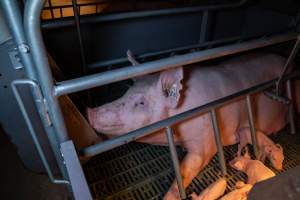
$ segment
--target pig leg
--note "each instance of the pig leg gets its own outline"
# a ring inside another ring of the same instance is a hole
[[[203,161],[202,156],[196,153],[191,153],[190,151],[185,157],[180,166],[183,183],[184,188],[185,188],[190,184],[194,177],[196,177],[200,170],[202,169],[203,165]],[[179,191],[176,180],[172,183],[171,187],[164,197],[164,200],[179,200],[180,198]]]

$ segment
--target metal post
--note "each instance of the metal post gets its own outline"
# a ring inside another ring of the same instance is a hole
[[[27,66],[30,70],[35,72],[36,76],[41,88],[44,97],[44,101],[47,106],[47,110],[52,123],[51,127],[44,124],[46,130],[53,149],[60,169],[65,179],[68,179],[68,177],[64,163],[59,151],[60,143],[68,140],[68,136],[63,117],[60,108],[58,101],[58,98],[54,96],[54,87],[53,78],[50,69],[48,61],[48,57],[45,48],[42,37],[40,23],[40,17],[44,2],[40,0],[27,0],[24,13],[24,27],[28,43],[29,43],[28,48],[29,46],[28,52],[33,60],[34,65],[29,65]]]
[[[251,136],[252,144],[254,148],[254,153],[256,158],[258,158],[259,148],[258,150],[257,142],[257,138],[255,126],[253,114],[253,111],[251,99],[250,95],[247,95],[246,98],[247,106],[248,116],[249,124],[251,132]]]
[[[2,6],[6,16],[6,20],[9,24],[12,33],[17,45],[20,56],[24,65],[24,68],[28,77],[32,80],[36,81],[38,80],[36,71],[35,70],[35,65],[33,61],[29,46],[26,39],[22,21],[21,13],[16,0],[2,0],[0,2]],[[66,173],[62,158],[59,149],[59,144],[57,140],[56,131],[53,126],[49,126],[48,122],[40,114],[44,112],[40,105],[41,102],[35,102],[40,115],[47,134],[48,139],[58,164],[58,166],[66,180],[67,178]],[[40,47],[35,50],[40,51]],[[49,92],[48,95],[52,94],[52,92]],[[38,99],[38,97],[34,96],[35,99]],[[27,0],[27,7],[29,2]],[[36,19],[39,19],[39,15]],[[35,95],[34,91],[32,95]],[[64,131],[63,129],[60,131]],[[61,118],[57,119],[60,120]],[[24,18],[27,19],[29,18]]]
[[[296,133],[295,116],[294,109],[293,95],[292,92],[292,85],[291,80],[289,80],[286,82],[287,94],[287,95],[290,101],[288,113],[289,117],[290,129],[291,133],[294,134]]]
[[[167,128],[166,126],[166,133],[168,142],[171,155],[172,160],[175,173],[176,178],[179,191],[181,199],[186,199],[187,196],[186,195],[185,190],[183,184],[182,177],[180,172],[180,168],[179,164],[178,157],[176,150],[175,144],[174,143],[173,132],[172,128],[168,126]]]
[[[223,148],[222,145],[221,136],[218,124],[216,113],[215,109],[212,109],[210,113],[211,113],[211,118],[213,126],[215,139],[216,144],[217,148],[219,161],[221,169],[223,175],[226,175],[227,173],[226,164],[224,156]]]
[[[208,26],[209,12],[211,11],[204,11],[202,17],[201,27],[200,34],[200,38],[199,42],[200,44],[206,41],[207,37],[208,30]]]

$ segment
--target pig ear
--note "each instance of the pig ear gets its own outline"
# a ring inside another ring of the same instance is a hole
[[[170,108],[176,108],[178,104],[180,97],[180,92],[182,88],[181,80],[183,79],[183,71],[182,67],[178,67],[178,68],[167,70],[164,71],[160,73],[159,83],[158,83],[160,88],[161,88],[164,95],[166,99],[166,106]]]
[[[283,150],[282,146],[280,144],[276,144],[276,147],[281,150]]]

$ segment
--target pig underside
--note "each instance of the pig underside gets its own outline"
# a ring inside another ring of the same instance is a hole
[[[181,100],[177,109],[169,109],[168,116],[172,116],[237,92],[278,77],[286,60],[278,55],[266,54],[259,55],[249,55],[231,60],[216,66],[195,66],[188,67],[185,71],[183,83],[183,88],[181,92]],[[209,151],[210,157],[216,153],[216,148],[210,114],[205,113],[196,117],[184,121],[174,126],[175,136],[175,142],[181,145],[190,151],[201,152]],[[268,134],[276,132],[283,128],[286,123],[286,117],[287,107],[271,99],[260,93],[252,96],[253,105],[255,117],[256,129]],[[222,137],[222,141],[223,145],[231,145],[238,142],[237,135],[240,128],[248,127],[248,117],[245,99],[225,105],[217,109],[218,121]],[[165,134],[161,131],[145,137],[137,141],[153,144],[167,145],[167,140]]]

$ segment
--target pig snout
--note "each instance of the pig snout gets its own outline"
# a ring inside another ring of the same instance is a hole
[[[94,109],[88,108],[87,111],[88,120],[90,124],[93,128],[99,132],[109,134],[113,134],[118,132],[122,127],[123,126],[119,118],[119,115],[117,109],[101,108],[95,108]]]

